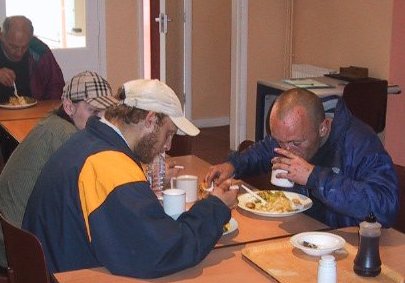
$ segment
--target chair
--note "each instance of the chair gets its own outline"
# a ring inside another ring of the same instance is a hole
[[[0,220],[3,232],[6,253],[8,262],[8,266],[7,270],[9,283],[25,283],[29,282],[44,283],[49,283],[53,282],[47,269],[44,253],[41,245],[36,236],[29,232],[16,227],[6,220],[2,214],[0,214]]]
[[[173,157],[178,156],[188,155],[192,153],[192,141],[193,137],[185,135],[174,134],[170,151],[166,151],[168,155]]]
[[[261,174],[256,176],[252,176],[246,177],[241,178],[242,181],[246,182],[246,183],[255,187],[258,189],[274,189],[272,184],[270,182],[270,177],[269,173],[263,173]],[[238,148],[238,152],[242,152],[251,146],[251,145],[255,143],[251,140],[244,140],[239,144]]]
[[[355,116],[372,127],[377,134],[383,131],[385,127],[387,103],[387,80],[367,79],[350,82],[346,85],[343,92],[343,99],[346,104],[354,116]]]
[[[394,228],[402,232],[403,233],[405,233],[405,167],[398,165],[394,165],[395,170],[397,174],[399,182],[399,203],[400,207],[399,208],[399,212],[397,217],[396,222],[393,227]]]

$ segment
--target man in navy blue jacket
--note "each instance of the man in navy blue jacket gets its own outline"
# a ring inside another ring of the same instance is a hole
[[[286,178],[296,183],[292,190],[310,197],[315,205],[305,213],[332,227],[341,227],[357,225],[366,218],[369,213],[374,213],[378,220],[383,226],[388,227],[392,225],[398,210],[398,183],[391,158],[385,150],[378,137],[370,127],[352,115],[341,99],[338,99],[333,117],[326,117],[320,98],[308,90],[296,88],[287,91],[278,97],[271,111],[270,118],[270,128],[271,134],[241,153],[236,152],[232,154],[227,162],[211,167],[206,177],[207,182],[214,180],[219,184],[228,177],[233,176],[237,178],[267,172],[272,168],[288,170],[286,174],[280,173],[277,177]]]

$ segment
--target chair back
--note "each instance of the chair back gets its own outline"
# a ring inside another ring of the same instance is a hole
[[[343,99],[346,104],[353,115],[372,127],[377,134],[383,131],[385,127],[387,103],[387,80],[365,79],[367,80],[360,80],[351,82],[346,85],[343,92]]]
[[[1,213],[0,218],[1,226],[3,231],[5,247],[8,264],[8,275],[10,283],[25,283],[29,282],[42,283],[50,283],[51,281],[46,265],[44,253],[41,245],[36,236],[29,232],[16,227],[5,219]]]
[[[395,163],[394,167],[398,177],[399,183],[399,212],[397,217],[396,222],[393,227],[394,228],[402,232],[403,233],[405,233],[405,168],[404,166],[396,165]]]
[[[256,188],[261,190],[266,189],[275,189],[273,185],[270,182],[270,173],[262,173],[259,175],[246,177],[242,177],[241,180],[250,185],[255,187]],[[242,152],[250,147],[250,146],[255,143],[251,140],[244,140],[239,144],[238,148],[238,152]]]

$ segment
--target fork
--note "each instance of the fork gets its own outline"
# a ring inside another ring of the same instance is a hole
[[[17,92],[17,89],[15,81],[13,81],[14,90],[14,94],[16,97],[20,99],[20,97]]]

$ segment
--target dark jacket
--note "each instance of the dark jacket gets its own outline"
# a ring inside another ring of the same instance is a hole
[[[339,99],[335,111],[330,135],[327,141],[310,161],[315,167],[308,180],[306,186],[295,185],[292,190],[310,197],[314,203],[313,207],[305,213],[332,227],[341,227],[357,225],[371,212],[375,214],[378,220],[383,226],[388,227],[394,223],[398,208],[398,183],[396,174],[394,170],[392,161],[379,139],[372,129],[352,115],[341,99]],[[247,151],[241,154],[235,153],[230,156],[230,161],[236,169],[235,173],[236,177],[247,176],[270,171],[271,160],[274,156],[274,148],[278,146],[276,142],[270,135],[263,140],[258,142]]]
[[[130,150],[124,140],[109,126],[92,117],[88,122],[85,130],[77,133],[53,155],[42,171],[29,200],[22,226],[37,235],[43,246],[48,266],[51,272],[56,272],[100,266],[104,266],[115,274],[145,278],[160,277],[196,265],[208,254],[222,235],[223,227],[230,219],[230,211],[223,202],[216,197],[212,196],[205,200],[197,202],[189,211],[182,214],[176,221],[165,214],[162,206],[147,182],[137,155]]]

